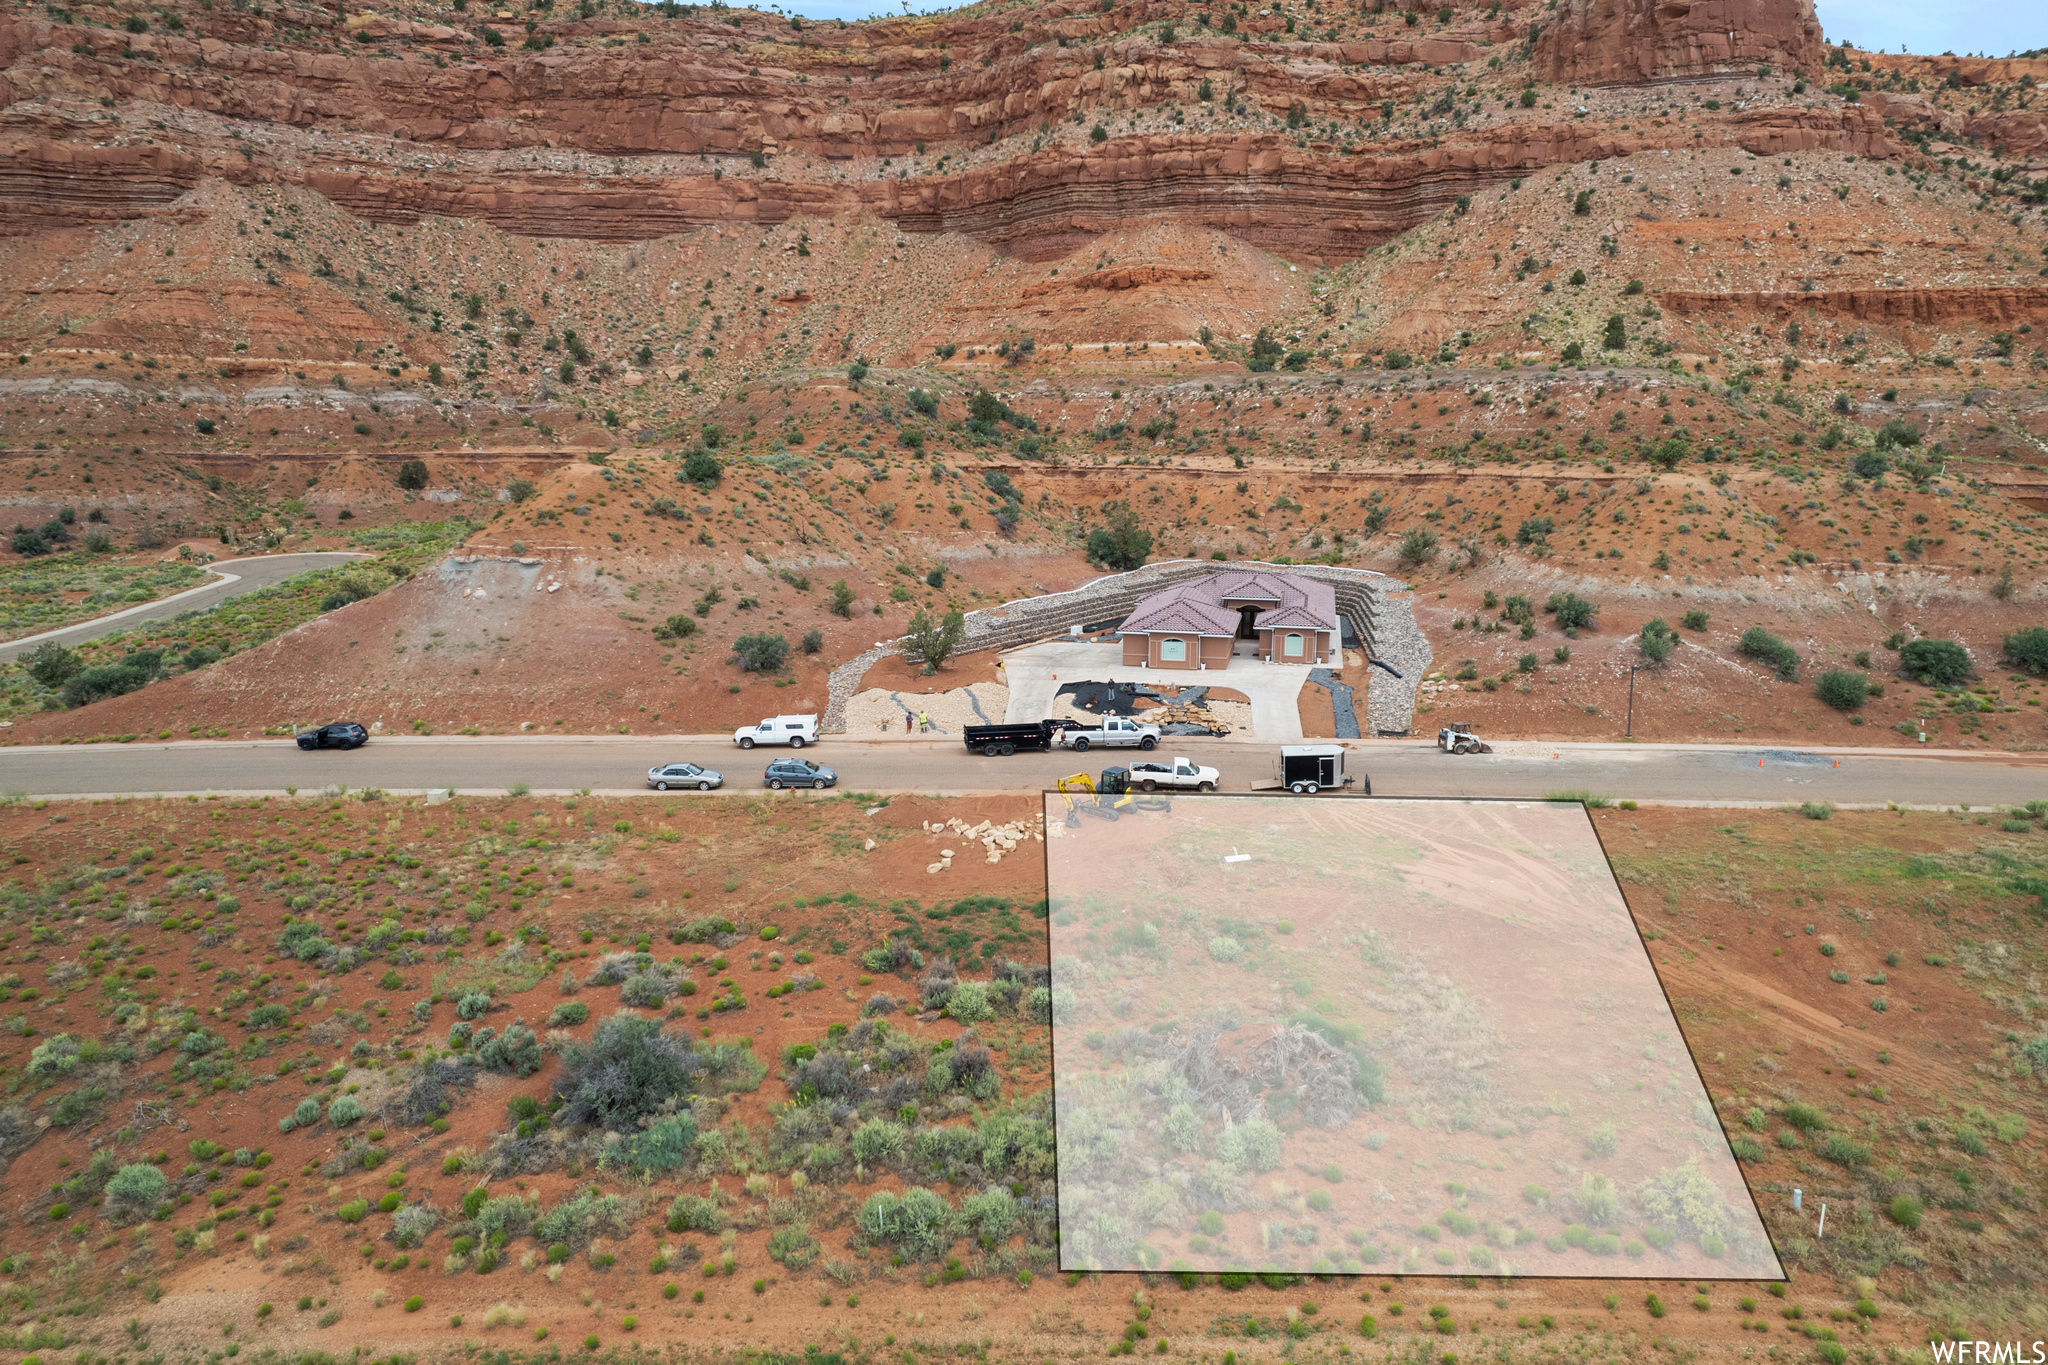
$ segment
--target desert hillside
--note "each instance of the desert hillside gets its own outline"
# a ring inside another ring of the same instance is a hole
[[[1629,1042],[1579,1060],[1594,1088],[1662,1086],[1697,1065],[1790,1281],[1676,1281],[1658,1271],[1672,1228],[1651,1194],[1605,1182],[1616,1129],[1592,1109],[1501,1108],[1489,1133],[1463,1131],[1395,1068],[1367,1118],[1410,1174],[1363,1215],[1329,1210],[1320,1166],[1258,1174],[1229,1197],[1286,1236],[1266,1250],[1225,1239],[1244,1274],[1055,1274],[1043,876],[1036,797],[983,801],[801,799],[142,802],[13,805],[0,812],[9,938],[5,1134],[11,1344],[23,1353],[196,1357],[196,1350],[402,1354],[700,1351],[992,1353],[1001,1359],[1089,1358],[1128,1339],[1152,1355],[1395,1359],[1424,1348],[1536,1358],[1565,1347],[1642,1360],[1665,1348],[1745,1360],[1756,1343],[1803,1360],[1830,1346],[1921,1360],[1929,1336],[2004,1336],[2037,1329],[2036,1185],[2046,1055],[2038,1028],[2040,830],[2035,815],[1600,810],[1594,821],[1683,1032],[1682,1046]],[[1568,1253],[1588,1221],[1631,1266],[1623,1280],[1408,1275],[1437,1241],[1478,1264],[1530,1228],[1601,1275],[1603,1245]],[[1562,1144],[1542,1187],[1500,1187],[1492,1163]],[[1215,1214],[1168,1199],[1146,1238],[1171,1249]],[[1623,1161],[1672,1146],[1629,1129]]]

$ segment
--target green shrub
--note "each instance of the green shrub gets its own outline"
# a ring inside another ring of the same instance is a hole
[[[28,1065],[29,1075],[46,1078],[68,1074],[77,1067],[82,1046],[72,1034],[59,1033],[33,1048]]]
[[[534,1222],[534,1235],[543,1242],[573,1247],[583,1245],[596,1236],[623,1236],[630,1230],[629,1205],[621,1196],[601,1193],[593,1189],[585,1189],[547,1212]]]
[[[1906,676],[1927,685],[1947,687],[1962,683],[1975,674],[1964,646],[1952,641],[1922,638],[1908,642],[1900,651],[1901,667]]]
[[[951,1242],[952,1207],[943,1196],[923,1187],[912,1187],[899,1196],[886,1190],[872,1195],[862,1206],[856,1219],[860,1232],[871,1241],[891,1246],[911,1261],[929,1261],[940,1255]]]
[[[587,1021],[589,1014],[588,1006],[579,1001],[568,1001],[557,1005],[551,1015],[549,1022],[550,1027],[572,1026],[579,1025]]]
[[[1871,1147],[1867,1144],[1856,1141],[1841,1133],[1830,1133],[1816,1148],[1817,1153],[1825,1159],[1846,1167],[1851,1167],[1866,1164],[1871,1157]]]
[[[337,1209],[337,1218],[345,1224],[353,1224],[362,1221],[369,1211],[368,1201],[359,1198],[345,1203]]]
[[[694,1118],[687,1112],[654,1121],[646,1128],[624,1139],[615,1150],[614,1160],[633,1170],[663,1174],[679,1170],[692,1161],[695,1155],[698,1132]]]
[[[1738,652],[1746,656],[1771,665],[1778,680],[1789,682],[1797,680],[1799,658],[1791,646],[1782,639],[1760,626],[1753,626],[1744,631],[1738,642]]]
[[[488,1012],[491,1006],[491,998],[488,993],[480,990],[472,990],[463,992],[457,1002],[457,1019],[468,1021],[478,1019]]]
[[[993,1018],[995,1011],[989,1000],[989,984],[984,982],[961,982],[954,987],[946,1002],[946,1012],[954,1019],[967,1025]]]
[[[300,1101],[294,1111],[293,1118],[299,1126],[306,1126],[318,1122],[321,1112],[319,1100],[309,1096]]]
[[[354,1122],[363,1117],[364,1111],[361,1105],[354,1098],[345,1095],[336,1097],[328,1106],[327,1115],[328,1121],[338,1127]]]
[[[1663,618],[1654,618],[1641,628],[1638,638],[1639,648],[1644,657],[1655,663],[1661,662],[1668,657],[1678,642],[1676,634]]]
[[[1817,1107],[1801,1102],[1788,1102],[1783,1108],[1781,1116],[1786,1123],[1805,1132],[1816,1132],[1826,1127],[1825,1117]]]
[[[1829,670],[1821,675],[1816,684],[1817,694],[1824,703],[1839,711],[1854,711],[1864,704],[1869,691],[1868,680],[1862,673],[1845,670]]]
[[[155,669],[133,664],[115,663],[90,667],[81,671],[64,684],[61,694],[65,705],[72,707],[84,706],[106,698],[127,694],[146,686],[155,676]]]
[[[1238,1172],[1274,1170],[1279,1164],[1281,1142],[1278,1128],[1267,1120],[1253,1119],[1226,1129],[1217,1137],[1218,1156]]]
[[[852,1153],[856,1161],[868,1166],[881,1165],[898,1157],[902,1153],[907,1131],[897,1124],[881,1119],[873,1119],[861,1125],[853,1134],[851,1145]]]
[[[478,1062],[487,1070],[512,1074],[521,1079],[541,1069],[542,1057],[537,1037],[532,1029],[515,1022],[477,1049]]]
[[[779,671],[784,666],[789,650],[789,642],[780,634],[757,633],[742,636],[735,640],[733,647],[735,661],[742,671],[760,673]]]
[[[638,1128],[640,1118],[658,1113],[676,1096],[715,1093],[729,1088],[752,1089],[766,1069],[748,1049],[733,1045],[696,1047],[687,1037],[664,1030],[660,1021],[621,1011],[601,1022],[590,1042],[565,1048],[563,1072],[556,1089],[566,1100],[557,1121],[622,1132]]]
[[[1554,614],[1557,626],[1569,634],[1589,626],[1599,609],[1596,605],[1570,592],[1553,593],[1546,601],[1544,611]]]
[[[2006,658],[2014,665],[2030,675],[2039,676],[2048,675],[2048,627],[2037,626],[2024,629],[2012,635],[2004,637],[2002,644]]]
[[[1920,1200],[1910,1195],[1901,1194],[1893,1198],[1887,1206],[1886,1213],[1894,1223],[1910,1231],[1919,1229],[1924,1213],[1924,1207]]]
[[[170,1188],[169,1178],[156,1166],[143,1162],[121,1166],[107,1181],[102,1207],[109,1220],[118,1223],[134,1222],[151,1214],[166,1197]]]
[[[674,1234],[689,1231],[717,1232],[723,1229],[725,1222],[724,1215],[715,1201],[705,1196],[685,1194],[677,1197],[671,1206],[666,1221],[667,1229]]]

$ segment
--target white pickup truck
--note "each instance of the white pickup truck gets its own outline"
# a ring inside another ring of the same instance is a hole
[[[1162,734],[1160,727],[1140,724],[1125,718],[1111,716],[1094,728],[1067,728],[1059,734],[1057,744],[1081,753],[1093,747],[1137,747],[1148,752],[1156,747]]]
[[[816,743],[818,739],[818,718],[816,714],[795,714],[768,717],[755,726],[741,727],[734,732],[734,742],[743,750],[751,749],[757,745],[784,745],[800,750],[808,743]]]
[[[1131,763],[1128,768],[1130,786],[1142,791],[1150,792],[1162,787],[1211,792],[1220,784],[1220,771],[1213,767],[1194,764],[1185,757],[1176,756],[1171,764],[1154,761],[1140,761]]]

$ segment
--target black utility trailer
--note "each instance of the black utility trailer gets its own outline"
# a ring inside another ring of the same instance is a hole
[[[1058,735],[1071,723],[1067,720],[1049,718],[1035,723],[990,725],[963,727],[965,747],[989,757],[1012,755],[1019,750],[1049,750],[1053,748]]]
[[[1365,774],[1348,774],[1345,769],[1346,751],[1340,744],[1283,746],[1275,760],[1275,783],[1260,787],[1254,790],[1271,790],[1282,788],[1292,793],[1311,795],[1330,790],[1340,791],[1357,781],[1365,795],[1371,795],[1370,779]]]

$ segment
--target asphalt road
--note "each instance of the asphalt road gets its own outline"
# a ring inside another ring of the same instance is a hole
[[[770,750],[738,751],[727,737],[448,737],[377,738],[361,750],[302,752],[290,740],[0,748],[0,792],[39,796],[315,793],[331,785],[409,793],[444,787],[471,794],[497,794],[523,782],[534,792],[644,793],[644,773],[657,764],[688,758],[726,773],[725,794],[758,791]],[[1499,744],[1494,755],[1453,757],[1415,740],[1352,742],[1351,772],[1369,774],[1375,794],[1538,798],[1573,788],[1647,803],[1743,806],[1828,801],[1841,806],[1992,806],[2048,797],[2048,756],[1692,746]],[[957,743],[828,739],[803,754],[837,771],[845,790],[955,794],[1042,790],[1066,773],[1098,770],[1129,758],[1121,752],[1027,754],[991,759],[962,751]],[[1220,768],[1225,791],[1243,791],[1270,780],[1272,747],[1239,741],[1184,740],[1170,749]],[[670,794],[669,799],[717,799],[717,794]]]
[[[312,570],[333,567],[365,556],[353,553],[325,552],[266,556],[218,562],[207,567],[221,577],[213,583],[152,602],[0,645],[0,662],[11,661],[50,639],[69,647],[151,621],[164,621],[189,611],[206,611],[228,600]]]

